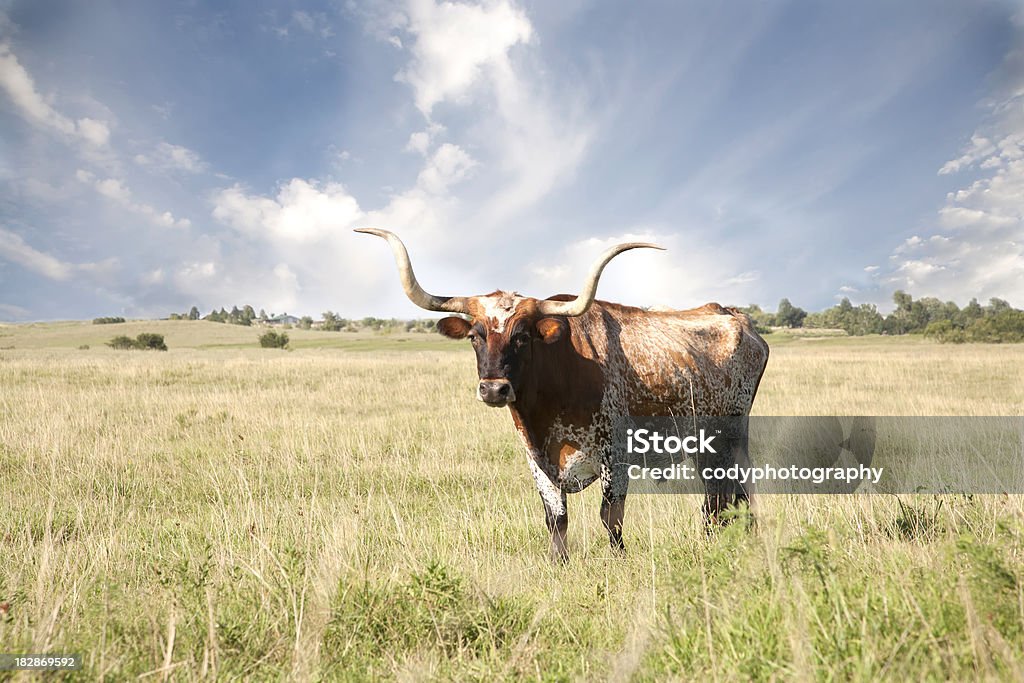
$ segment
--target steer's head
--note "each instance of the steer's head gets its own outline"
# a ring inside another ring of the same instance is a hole
[[[610,248],[595,262],[579,295],[572,300],[536,299],[502,291],[486,295],[463,297],[440,297],[428,293],[420,287],[413,272],[407,251],[399,238],[389,231],[365,228],[355,231],[380,236],[389,242],[396,260],[403,288],[411,301],[425,310],[459,313],[469,317],[453,316],[438,321],[438,330],[447,337],[470,340],[476,354],[479,380],[476,396],[486,404],[495,407],[502,407],[514,402],[526,371],[536,353],[541,353],[545,345],[553,344],[568,334],[567,318],[584,314],[594,301],[598,282],[605,265],[617,254],[638,247],[662,249],[656,245],[645,243],[625,243]]]

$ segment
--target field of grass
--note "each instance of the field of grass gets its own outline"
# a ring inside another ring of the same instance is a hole
[[[633,496],[626,502],[625,557],[612,556],[598,518],[597,487],[569,499],[570,564],[550,565],[542,509],[507,411],[488,409],[473,399],[475,368],[468,346],[425,335],[380,336],[289,330],[295,351],[257,349],[258,331],[226,325],[172,321],[99,326],[76,323],[0,326],[0,652],[81,653],[84,679],[430,680],[1023,679],[1024,671],[1024,501],[1018,496],[763,496],[756,531],[733,525],[710,537],[704,535],[696,496]],[[937,345],[914,338],[800,339],[771,335],[772,356],[755,409],[757,414],[1020,415],[1024,409],[1024,346]],[[102,346],[111,336],[144,331],[165,333],[170,352],[114,351]]]

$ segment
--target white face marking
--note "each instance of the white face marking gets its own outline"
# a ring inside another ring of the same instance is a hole
[[[493,324],[493,332],[504,333],[506,324],[513,315],[524,298],[514,293],[499,292],[496,296],[479,297],[478,301],[482,305],[486,321],[489,326]]]

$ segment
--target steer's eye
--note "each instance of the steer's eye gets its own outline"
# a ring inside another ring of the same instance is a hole
[[[521,347],[530,341],[529,334],[525,333],[519,333],[514,338],[514,342],[517,347]]]

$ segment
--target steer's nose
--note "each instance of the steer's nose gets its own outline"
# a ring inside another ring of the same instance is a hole
[[[515,400],[515,393],[508,379],[486,379],[480,381],[478,388],[478,399],[491,406],[500,407],[512,402]]]

